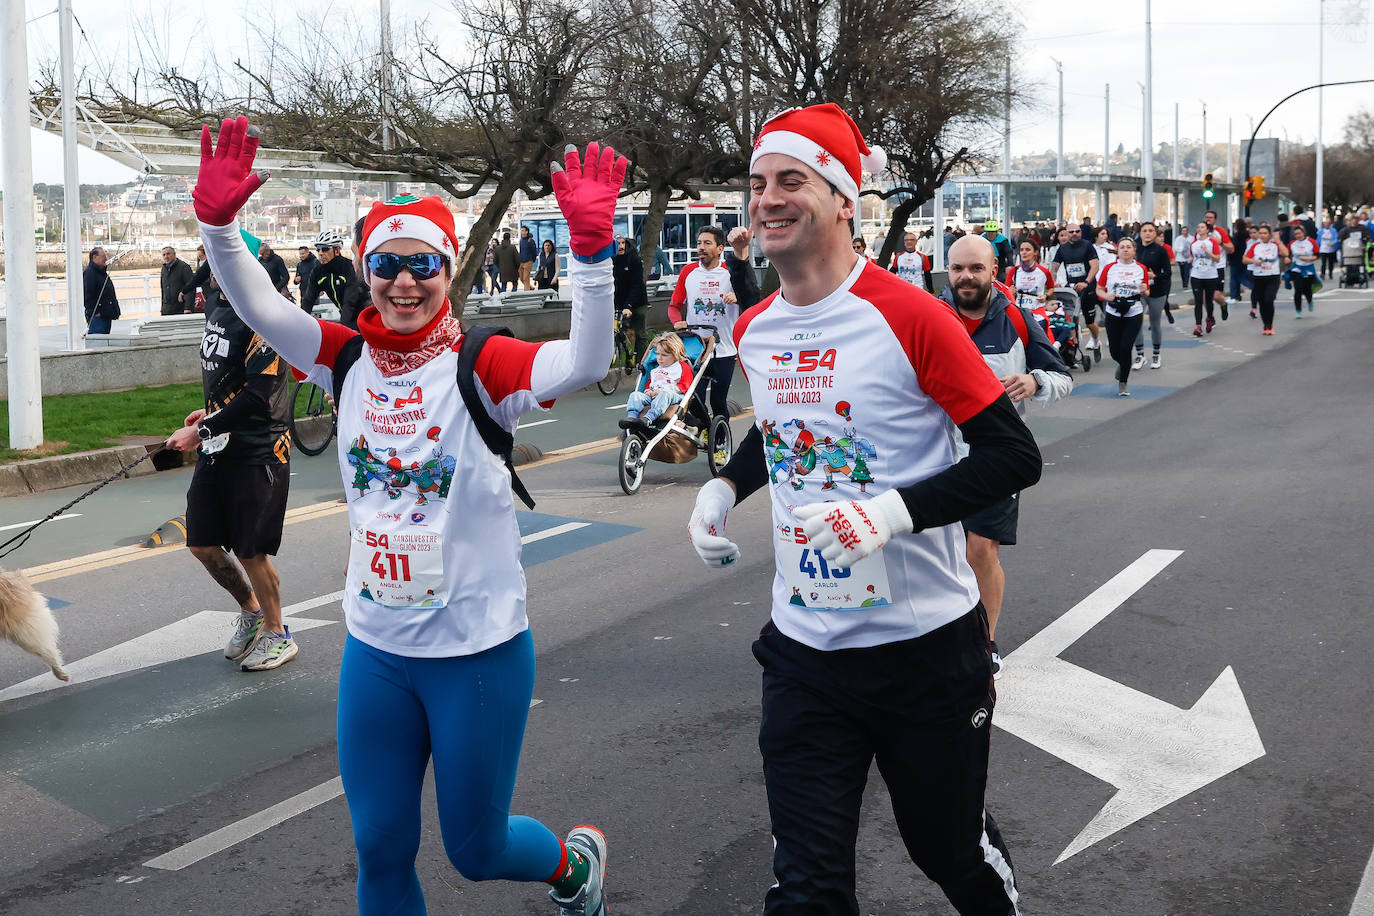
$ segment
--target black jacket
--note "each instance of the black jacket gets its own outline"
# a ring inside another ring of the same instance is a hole
[[[647,307],[647,294],[642,261],[637,250],[627,245],[627,254],[616,254],[613,258],[614,303],[616,310],[629,309],[637,314]]]
[[[201,346],[202,382],[207,415],[203,423],[212,435],[230,433],[228,445],[214,456],[214,460],[245,464],[271,465],[288,463],[291,440],[289,430],[291,404],[289,380],[290,368],[257,334],[242,321],[226,299],[218,295],[206,311],[206,323]]]
[[[298,261],[295,270],[295,275],[302,292],[309,288],[313,271],[319,264],[319,259],[310,253],[306,258]]]
[[[344,325],[354,330],[358,330],[357,319],[362,310],[371,305],[370,292],[370,286],[360,278],[355,278],[342,290],[342,301],[338,303],[340,312],[339,323]]]
[[[161,314],[166,315],[181,314],[188,310],[191,303],[187,303],[182,295],[186,287],[192,280],[193,272],[188,263],[176,257],[170,264],[163,264],[161,271]]]
[[[280,292],[286,290],[290,283],[290,274],[281,256],[274,252],[266,258],[259,257],[259,262],[267,272],[272,281],[275,288]]]
[[[83,274],[84,308],[86,320],[88,324],[96,313],[112,321],[119,319],[121,313],[113,281],[108,276],[107,269],[88,262]]]
[[[724,262],[730,276],[732,288],[737,298],[738,308],[741,313],[760,302],[762,297],[752,264],[746,259],[740,259],[731,251],[727,250],[724,255]]]
[[[302,307],[308,310],[316,304],[320,295],[324,295],[342,310],[345,289],[351,284],[358,281],[351,259],[336,254],[328,263],[321,261],[312,271],[309,288],[302,292]]]

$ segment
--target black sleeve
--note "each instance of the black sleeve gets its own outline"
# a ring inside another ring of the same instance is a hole
[[[1042,471],[1042,458],[1031,432],[1019,416],[1007,395],[1003,394],[994,402],[959,427],[971,453],[941,473],[898,490],[913,520],[915,531],[951,524],[1037,483]]]
[[[269,412],[271,394],[275,381],[272,376],[258,374],[248,376],[242,389],[221,409],[206,419],[203,424],[212,436],[262,424],[261,416]]]
[[[734,483],[736,490],[736,506],[767,483],[768,476],[764,453],[762,435],[757,425],[751,424],[749,432],[734,452],[727,464],[720,470],[719,475]]]
[[[739,310],[743,311],[757,304],[762,299],[752,266],[748,260],[739,258],[731,252],[726,252],[726,265],[731,278],[732,287],[737,299]]]
[[[210,272],[209,263],[207,259],[195,272],[187,284],[182,290],[183,294],[189,294],[193,297],[197,289],[208,283]]]

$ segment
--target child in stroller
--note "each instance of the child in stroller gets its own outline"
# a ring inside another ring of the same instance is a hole
[[[1340,287],[1367,287],[1368,283],[1370,249],[1374,246],[1366,246],[1363,233],[1353,232],[1342,241],[1340,251],[1342,270]]]
[[[672,406],[681,403],[693,380],[693,369],[687,358],[683,340],[676,333],[666,332],[655,337],[649,347],[656,360],[652,365],[646,360],[645,366],[648,376],[643,388],[631,393],[626,408],[627,419],[641,419],[650,425]]]
[[[1045,304],[1049,328],[1049,335],[1067,366],[1071,369],[1077,367],[1086,372],[1092,369],[1092,356],[1080,348],[1078,339],[1080,306],[1078,296],[1072,289],[1058,289],[1051,294]]]

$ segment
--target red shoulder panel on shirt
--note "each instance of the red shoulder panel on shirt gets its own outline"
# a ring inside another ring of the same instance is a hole
[[[740,349],[742,339],[751,321],[769,307],[778,296],[779,292],[775,291],[754,306],[742,313],[735,323],[731,333],[736,350]],[[737,364],[747,380],[748,376],[742,360],[737,360]]]
[[[493,403],[498,404],[513,393],[530,388],[533,362],[537,352],[543,344],[502,336],[492,336],[483,346],[477,360],[474,371]]]
[[[316,364],[333,368],[339,352],[347,341],[358,335],[358,332],[336,322],[326,321],[316,319],[320,327],[321,339],[319,352],[316,358]]]
[[[872,304],[884,318],[909,359],[921,388],[949,415],[956,425],[963,423],[986,408],[1002,395],[1003,389],[983,359],[952,307],[925,291],[879,269],[864,269],[850,290],[855,296]]]

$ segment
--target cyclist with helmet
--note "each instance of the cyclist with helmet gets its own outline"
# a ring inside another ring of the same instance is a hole
[[[983,222],[983,235],[993,246],[996,252],[997,259],[998,275],[1004,275],[1008,269],[1012,267],[1015,261],[1015,255],[1010,241],[1000,231],[1000,224],[995,220],[990,219]]]
[[[320,295],[324,295],[342,310],[345,290],[357,280],[352,260],[342,255],[341,251],[344,241],[340,233],[332,229],[326,229],[319,234],[314,243],[319,263],[311,274],[309,287],[302,292],[302,308],[308,312],[315,306]]]

